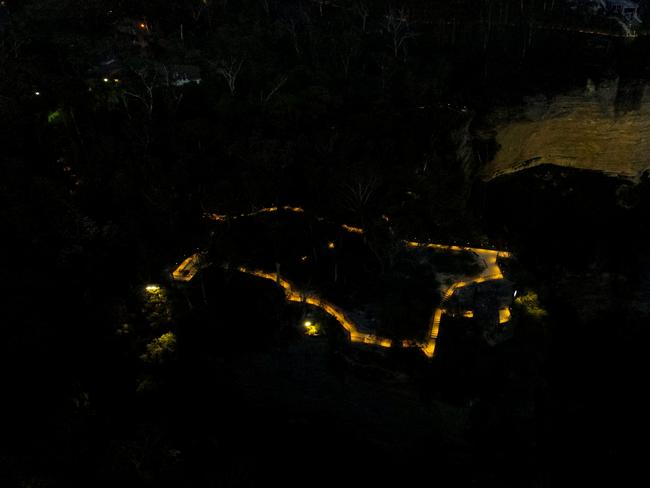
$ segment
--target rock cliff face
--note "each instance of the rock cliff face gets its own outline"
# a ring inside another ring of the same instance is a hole
[[[517,119],[497,125],[496,140],[499,147],[494,159],[484,167],[482,178],[486,180],[541,164],[548,164],[600,171],[606,174],[636,180],[646,171],[650,169],[650,86],[641,82],[620,83],[616,81],[595,86],[590,80],[585,89],[549,99],[542,97],[528,99],[523,109],[517,115]]]

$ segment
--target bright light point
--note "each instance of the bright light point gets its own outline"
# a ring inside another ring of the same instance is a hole
[[[300,258],[302,262],[306,262],[308,258],[307,256],[303,256]]]
[[[113,80],[115,83],[119,83],[120,80],[116,78]]]
[[[105,82],[108,82],[110,80],[107,78],[103,78],[104,83]]]
[[[34,94],[37,96],[40,96],[40,92],[38,91],[37,90]]]
[[[305,334],[309,336],[318,336],[319,334],[319,329],[317,325],[312,323],[311,321],[305,321],[304,324],[305,330]]]
[[[335,246],[334,242],[328,242],[328,246],[327,244],[328,249],[334,249],[335,247]]]
[[[157,285],[147,285],[145,288],[146,291],[152,293],[156,292],[160,290],[160,287]]]
[[[144,23],[140,23],[139,26],[141,29],[145,29],[146,28],[146,24]]]
[[[513,296],[514,297],[518,296],[517,295],[517,290],[515,290]]]

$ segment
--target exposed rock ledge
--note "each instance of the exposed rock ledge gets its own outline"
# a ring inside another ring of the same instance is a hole
[[[604,83],[597,87],[590,80],[585,90],[557,96],[551,99],[540,97],[529,99],[516,120],[497,125],[496,138],[499,148],[493,161],[487,164],[482,173],[483,180],[488,180],[537,165],[548,164],[600,171],[609,175],[636,180],[650,167],[650,86],[637,82],[619,86],[618,81]]]

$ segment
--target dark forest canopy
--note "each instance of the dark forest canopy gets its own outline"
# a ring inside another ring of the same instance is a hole
[[[22,154],[58,172],[56,161],[76,175],[76,200],[90,206],[110,206],[117,212],[137,205],[144,211],[197,215],[187,206],[249,208],[274,202],[298,200],[339,213],[341,186],[351,180],[378,180],[383,212],[410,205],[403,192],[409,191],[441,210],[422,218],[444,221],[459,208],[480,162],[490,156],[489,150],[468,147],[467,132],[479,115],[497,103],[515,102],[521,94],[573,84],[590,70],[605,74],[612,69],[612,54],[591,59],[580,52],[592,42],[584,39],[568,46],[566,38],[547,45],[546,30],[534,30],[528,20],[540,9],[540,2],[421,2],[396,5],[386,2],[203,2],[198,0],[183,2],[63,2],[55,1],[7,2],[11,20],[3,33],[1,95],[5,154]],[[564,18],[559,4],[542,8],[549,15]],[[178,86],[189,70],[201,83]],[[549,59],[548,51],[560,51],[562,55]]]

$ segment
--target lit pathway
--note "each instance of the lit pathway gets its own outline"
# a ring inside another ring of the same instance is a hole
[[[478,256],[484,262],[484,268],[477,276],[467,277],[455,282],[445,290],[442,290],[442,301],[440,306],[435,311],[429,327],[429,334],[426,342],[419,345],[428,357],[433,357],[439,332],[440,325],[443,315],[446,311],[444,307],[448,299],[460,288],[467,286],[471,284],[484,282],[490,280],[496,280],[503,279],[503,274],[498,263],[498,258],[506,258],[512,256],[507,252],[477,248],[453,246],[434,244],[426,244],[410,241],[406,245],[417,248],[420,247],[442,250],[471,252]],[[509,309],[505,309],[499,311],[500,321],[502,323],[508,320],[500,320],[507,315],[509,320]],[[465,316],[469,316],[468,312]]]
[[[461,246],[403,241],[406,246],[413,248],[427,248],[455,252],[471,252],[482,260],[484,267],[478,275],[470,277],[464,277],[442,291],[442,301],[431,318],[426,339],[422,342],[406,340],[401,342],[401,347],[419,347],[429,359],[434,356],[442,317],[445,313],[445,303],[458,289],[476,283],[504,278],[497,259],[511,257],[509,252]],[[287,301],[306,303],[319,308],[336,319],[349,334],[351,342],[369,344],[385,347],[391,347],[394,341],[365,332],[346,315],[340,308],[315,294],[300,291],[289,281],[273,273],[241,267],[237,271],[276,282],[284,290]],[[190,282],[203,265],[203,253],[197,253],[185,259],[172,273],[174,280]],[[211,213],[205,216],[214,221],[224,221],[263,214],[277,212],[280,208],[285,211],[297,213],[305,213],[301,207],[265,207],[254,212],[230,216]],[[499,311],[500,324],[506,322],[510,319],[510,310],[506,308]],[[350,233],[363,234],[363,229],[343,224],[342,229]],[[468,317],[472,316],[472,311],[466,311],[464,315]]]
[[[296,289],[292,283],[285,279],[278,277],[277,273],[270,273],[239,267],[239,271],[247,274],[274,281],[285,290],[285,296],[288,301],[299,302],[303,302],[318,307],[337,320],[349,334],[351,342],[358,342],[386,347],[390,347],[392,343],[391,339],[381,338],[372,334],[362,332],[356,324],[338,307],[313,293],[303,293]]]

